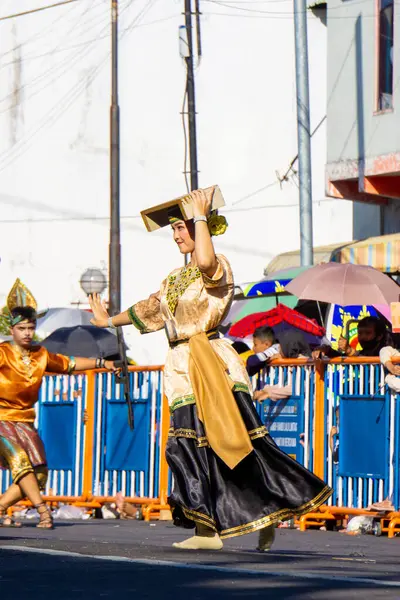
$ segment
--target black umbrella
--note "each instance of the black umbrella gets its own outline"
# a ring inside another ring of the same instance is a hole
[[[104,358],[111,357],[115,359],[120,356],[117,337],[115,334],[106,329],[101,329],[94,326],[81,326],[59,328],[50,335],[40,344],[50,352],[62,354],[69,356],[77,356],[91,358]]]

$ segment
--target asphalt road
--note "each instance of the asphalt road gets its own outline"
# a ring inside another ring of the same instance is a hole
[[[277,539],[272,552],[264,554],[256,552],[257,534],[227,540],[223,550],[215,553],[185,552],[173,549],[171,543],[184,538],[187,533],[163,522],[149,524],[138,521],[97,521],[59,523],[54,531],[36,530],[32,524],[18,530],[0,529],[0,599],[59,600],[107,598],[122,600],[128,596],[137,600],[216,600],[253,598],[280,599],[322,599],[333,600],[371,598],[400,599],[400,539],[389,540],[370,536],[352,537],[337,533],[314,531],[303,533],[293,530],[277,530]]]

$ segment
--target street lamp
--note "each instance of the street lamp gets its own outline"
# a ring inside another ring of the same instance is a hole
[[[104,274],[100,269],[94,268],[88,268],[82,275],[80,279],[80,285],[82,289],[86,295],[95,294],[93,293],[101,294],[105,290],[107,286],[107,282],[106,278]]]

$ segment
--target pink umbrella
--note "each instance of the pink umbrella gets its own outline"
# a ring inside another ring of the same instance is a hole
[[[289,292],[299,298],[337,304],[341,306],[358,305],[388,304],[399,301],[400,291],[400,286],[386,275],[371,267],[351,264],[341,264],[333,262],[315,266],[296,277],[284,288]]]

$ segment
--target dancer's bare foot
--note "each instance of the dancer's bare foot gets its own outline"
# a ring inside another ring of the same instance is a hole
[[[129,503],[125,502],[125,499],[121,491],[116,494],[115,504],[116,502],[117,509],[122,519],[135,519],[137,512],[136,508]]]
[[[223,544],[217,533],[212,537],[208,537],[196,535],[188,539],[178,543],[174,543],[173,547],[178,549],[185,550],[222,550]]]

